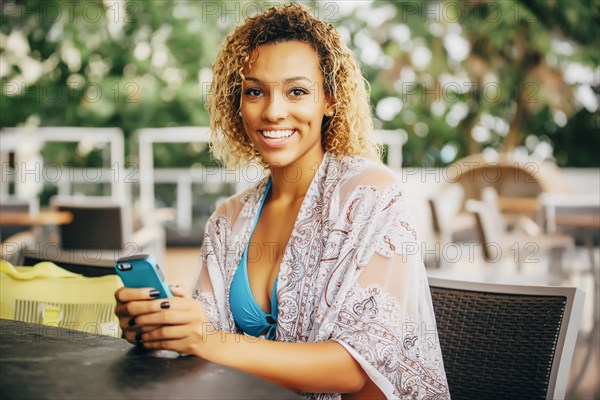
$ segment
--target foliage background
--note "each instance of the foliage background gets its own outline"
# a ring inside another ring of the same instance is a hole
[[[405,140],[403,159],[406,165],[443,166],[469,154],[485,151],[517,151],[542,159],[554,159],[562,167],[599,167],[600,117],[598,112],[600,80],[600,1],[509,0],[431,1],[309,1],[316,15],[337,27],[360,61],[370,83],[374,117],[378,127],[398,130]],[[0,81],[2,88],[0,126],[42,125],[57,126],[120,126],[129,138],[138,127],[209,125],[203,101],[211,78],[211,66],[222,38],[247,16],[284,2],[159,0],[133,1],[52,0],[26,1],[3,1],[0,35]],[[176,167],[211,162],[207,150],[191,144],[156,147],[155,165]],[[62,146],[47,147],[45,156],[57,162],[76,162],[85,166],[100,163],[100,149]],[[135,152],[129,152],[128,161],[136,162]]]

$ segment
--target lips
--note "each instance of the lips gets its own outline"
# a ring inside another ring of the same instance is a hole
[[[267,139],[274,140],[278,140],[285,139],[292,136],[296,131],[292,129],[290,130],[263,130],[259,131],[263,137]]]
[[[270,129],[266,130],[258,130],[260,140],[265,148],[274,149],[272,150],[280,149],[286,147],[288,142],[292,140],[298,132],[296,129]]]

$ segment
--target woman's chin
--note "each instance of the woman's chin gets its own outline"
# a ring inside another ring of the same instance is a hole
[[[293,164],[296,159],[292,156],[288,154],[284,154],[284,152],[279,152],[282,154],[273,154],[272,152],[268,152],[268,154],[261,154],[262,158],[265,163],[270,168],[280,168],[288,166],[291,164]]]
[[[306,164],[311,164],[307,166],[312,169],[315,163],[319,164],[323,157],[324,151],[320,148],[309,149],[309,151],[301,151],[304,149],[292,148],[288,148],[284,149],[276,149],[278,150],[269,149],[260,151],[261,157],[264,163],[271,169],[288,167],[294,165],[297,167],[302,167]]]

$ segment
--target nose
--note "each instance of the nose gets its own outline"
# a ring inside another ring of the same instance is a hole
[[[270,121],[275,121],[282,120],[286,118],[288,114],[288,103],[281,93],[274,93],[268,100],[265,105],[263,112],[263,119]]]

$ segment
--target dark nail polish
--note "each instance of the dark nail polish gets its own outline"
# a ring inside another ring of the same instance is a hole
[[[161,303],[160,306],[163,309],[168,309],[170,307],[170,303],[169,301],[165,301]]]
[[[135,317],[133,317],[128,321],[128,325],[131,327],[135,325],[136,321],[135,322]]]
[[[142,337],[142,333],[141,332],[137,332],[135,336],[135,340],[137,343],[141,342]]]
[[[149,296],[153,298],[157,298],[160,294],[159,290],[154,289],[149,292]]]

